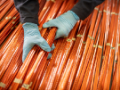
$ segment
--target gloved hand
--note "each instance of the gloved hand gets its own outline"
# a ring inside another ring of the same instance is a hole
[[[24,34],[24,39],[23,50],[22,61],[24,62],[25,59],[27,55],[32,48],[35,44],[39,46],[44,50],[48,52],[50,52],[52,50],[44,38],[41,36],[39,31],[38,28],[37,24],[26,22],[28,23],[23,24]]]
[[[79,17],[72,11],[67,11],[67,12],[63,14],[55,19],[49,21],[44,24],[43,23],[43,28],[53,27],[57,27],[58,29],[56,33],[55,39],[57,39],[61,37],[65,37],[68,36],[69,33],[73,28],[76,23],[79,19]]]

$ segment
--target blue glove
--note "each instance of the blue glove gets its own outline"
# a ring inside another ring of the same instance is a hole
[[[61,37],[67,37],[69,33],[73,28],[76,23],[79,19],[79,18],[73,11],[69,11],[67,12],[55,19],[49,21],[44,24],[43,25],[44,28],[53,27],[57,27],[58,29],[56,33],[55,39],[57,39]]]
[[[23,24],[24,34],[24,39],[23,50],[22,61],[24,62],[25,59],[27,55],[32,48],[35,44],[39,46],[44,50],[48,52],[52,51],[51,50],[50,46],[48,44],[45,39],[41,36],[39,31],[38,28],[37,24],[26,22],[28,23]]]

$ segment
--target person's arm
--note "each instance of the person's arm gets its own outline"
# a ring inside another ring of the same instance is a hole
[[[20,15],[20,21],[23,23],[29,22],[33,23],[38,24],[38,17],[39,5],[38,0],[14,0],[14,2],[15,6],[18,11]]]
[[[89,15],[93,10],[95,7],[96,6],[102,3],[104,0],[79,0],[79,2],[70,10],[60,16],[55,19],[51,20],[44,24],[43,25],[44,28],[53,27],[57,27],[58,29],[56,33],[55,39],[57,39],[61,37],[68,36],[69,33],[72,29],[78,20],[81,19],[83,20],[89,16]]]
[[[79,0],[79,1],[71,10],[78,15],[80,19],[84,20],[85,18],[89,16],[89,15],[97,5],[101,4],[104,0]]]

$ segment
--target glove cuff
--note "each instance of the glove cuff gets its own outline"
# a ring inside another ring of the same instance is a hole
[[[27,22],[23,24],[24,32],[25,37],[27,35],[35,35],[39,34],[39,32],[37,24],[29,22]]]
[[[70,10],[70,11],[67,12],[71,12],[76,20],[79,20],[80,19],[77,14]]]
[[[29,22],[27,22],[23,24],[23,28],[25,28],[29,26],[30,25],[32,27],[38,27],[37,24]]]

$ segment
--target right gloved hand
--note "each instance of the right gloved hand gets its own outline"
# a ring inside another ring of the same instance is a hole
[[[40,34],[37,24],[26,22],[28,23],[23,24],[24,33],[24,37],[23,50],[22,61],[24,62],[25,59],[27,55],[34,45],[36,44],[42,48],[44,50],[48,52],[50,52],[52,50],[46,41]]]
[[[57,27],[58,29],[56,32],[55,40],[56,39],[57,39],[61,37],[65,37],[68,36],[69,33],[73,28],[76,23],[79,19],[79,17],[72,11],[67,11],[67,12],[63,14],[55,19],[49,21],[44,24],[43,25],[44,28],[53,27]]]

